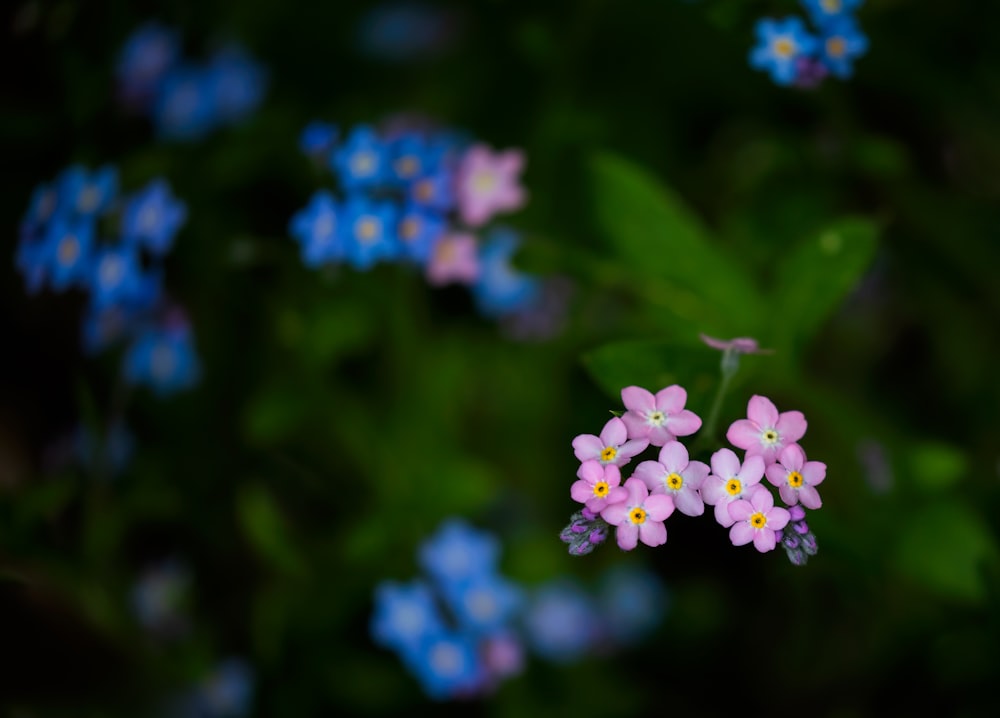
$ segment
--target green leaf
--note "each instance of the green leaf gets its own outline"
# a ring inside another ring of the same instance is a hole
[[[919,488],[929,491],[938,491],[950,488],[967,472],[968,464],[966,456],[961,450],[943,443],[923,443],[912,448],[909,453],[910,463],[910,478]]]
[[[241,491],[237,499],[237,513],[244,532],[249,542],[261,557],[275,568],[288,574],[301,575],[305,572],[305,566],[289,535],[284,518],[266,490],[258,486],[249,486]]]
[[[775,317],[780,319],[775,329],[781,346],[790,348],[800,347],[819,329],[822,322],[856,286],[873,259],[877,244],[877,229],[871,221],[858,218],[848,218],[836,222],[790,251],[778,268],[772,305]]]
[[[752,335],[760,322],[762,302],[760,295],[745,270],[720,247],[712,243],[709,232],[677,196],[640,168],[622,158],[600,153],[591,160],[590,168],[595,218],[608,243],[608,248],[625,264],[637,287],[644,291],[645,298],[697,326],[703,331],[723,336]]]
[[[695,392],[706,389],[716,382],[719,371],[719,353],[703,346],[651,341],[623,341],[602,346],[583,355],[582,362],[597,383],[611,396],[618,398],[623,387],[634,385],[646,388],[653,392],[677,382]]]
[[[910,515],[900,531],[895,552],[895,565],[900,572],[936,591],[954,598],[970,601],[980,601],[985,595],[984,570],[987,563],[996,560],[997,548],[989,530],[979,515],[962,502],[929,504]]]

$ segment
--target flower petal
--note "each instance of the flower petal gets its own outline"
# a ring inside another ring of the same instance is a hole
[[[734,452],[728,449],[724,448],[718,450],[712,455],[711,460],[712,473],[724,481],[731,477],[736,476],[740,470],[740,461]]]
[[[594,497],[593,489],[593,485],[584,480],[578,480],[571,485],[571,496],[573,500],[581,503],[585,503]]]
[[[807,423],[801,411],[789,411],[781,414],[776,423],[775,427],[785,444],[798,442],[806,433]]]
[[[741,419],[732,423],[727,432],[727,440],[733,445],[741,449],[748,450],[755,447],[758,448],[761,446],[761,428],[755,423],[745,419]]]
[[[748,418],[762,428],[775,428],[779,418],[778,410],[772,401],[766,397],[759,395],[754,395],[748,402],[747,414]]]
[[[730,504],[730,502],[726,500],[722,500],[715,505],[714,512],[716,520],[721,526],[726,527],[733,525],[734,521],[729,514],[728,508]]]
[[[789,443],[785,436],[781,436],[786,445],[781,451],[778,458],[781,464],[786,467],[789,471],[800,471],[805,461],[805,453],[798,444]]]
[[[695,433],[701,428],[702,420],[694,412],[685,409],[673,415],[669,416],[665,425],[675,436],[688,436]]]
[[[625,481],[624,487],[628,493],[628,497],[627,502],[629,506],[642,506],[649,494],[648,490],[643,482],[639,479],[631,477]]]
[[[818,509],[823,505],[818,491],[813,486],[805,485],[798,490],[799,498],[804,506],[810,509]]]
[[[686,485],[674,495],[674,503],[677,510],[688,516],[701,516],[704,512],[704,503],[700,494],[694,488]]]
[[[730,518],[734,521],[746,521],[754,512],[754,508],[750,502],[746,500],[736,500],[728,504],[728,510]]]
[[[811,461],[805,463],[801,472],[805,483],[811,486],[816,486],[820,484],[824,481],[826,474],[826,464],[822,462]]]
[[[755,531],[751,525],[746,521],[742,521],[731,526],[730,533],[730,539],[734,546],[740,546],[751,542],[754,538]]]
[[[710,505],[715,505],[727,495],[725,488],[725,480],[713,474],[708,476],[703,483],[700,490],[703,501]]]
[[[662,464],[668,473],[681,473],[687,466],[689,462],[689,455],[687,450],[681,442],[671,441],[663,446],[659,454],[659,463]]]
[[[684,480],[685,486],[689,486],[694,489],[700,489],[711,470],[709,466],[699,461],[691,461],[686,468],[681,474]]]
[[[656,393],[655,400],[656,408],[668,414],[678,414],[685,406],[687,397],[686,390],[679,385],[675,384],[665,388]]]
[[[625,443],[627,439],[627,428],[623,421],[618,417],[614,417],[607,422],[600,435],[600,440],[604,446],[613,446],[618,447]]]
[[[645,501],[643,505],[648,514],[648,517],[654,521],[662,521],[666,519],[673,513],[675,506],[673,497],[669,495],[659,494],[649,496]]]
[[[629,411],[621,417],[626,426],[628,439],[639,439],[648,438],[654,427],[650,426],[644,415]]]
[[[626,500],[621,502],[609,503],[600,513],[601,517],[610,525],[618,526],[626,519],[629,508]]]
[[[634,456],[645,450],[649,446],[649,441],[645,439],[633,439],[624,442],[618,449],[615,459],[615,464],[620,466],[626,463]]]
[[[639,535],[643,543],[652,547],[663,545],[667,539],[667,532],[663,521],[648,520],[639,526]]]
[[[790,513],[786,509],[779,507],[775,507],[766,512],[767,524],[767,528],[775,531],[783,529],[788,523],[790,519]]]
[[[577,472],[578,478],[587,482],[593,484],[604,479],[605,473],[604,468],[597,460],[587,460],[582,463]]]
[[[663,488],[665,479],[668,473],[663,465],[656,461],[643,461],[638,465],[633,473],[632,478],[636,478],[642,481],[647,487],[651,491],[657,488]]]
[[[623,403],[628,410],[641,414],[655,410],[655,398],[651,392],[638,386],[629,386],[621,390],[621,395]]]
[[[766,467],[765,474],[768,481],[770,483],[774,486],[779,488],[783,486],[787,486],[787,479],[789,472],[785,467],[779,464],[773,464]]]
[[[762,529],[756,530],[753,539],[754,547],[760,552],[767,552],[772,550],[776,547],[775,532],[766,528]]]
[[[619,524],[616,533],[617,544],[620,548],[627,551],[635,548],[637,544],[639,531],[637,526],[630,522],[626,521]]]
[[[737,476],[745,486],[747,485],[758,484],[763,477],[765,470],[765,466],[764,459],[758,455],[747,456]]]
[[[621,483],[621,476],[620,469],[615,465],[611,464],[602,467],[603,469],[603,479],[612,487],[618,487]]]
[[[572,444],[576,458],[582,462],[599,458],[602,450],[605,446],[597,436],[591,435],[579,435],[573,440]]]
[[[764,487],[758,484],[755,487],[750,497],[750,502],[755,511],[767,514],[774,506],[774,501],[772,493]]]
[[[779,487],[779,494],[783,502],[787,505],[792,506],[799,502],[798,490],[792,487],[786,483],[780,486]]]

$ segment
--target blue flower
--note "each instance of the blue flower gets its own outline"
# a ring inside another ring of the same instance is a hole
[[[338,176],[346,189],[358,189],[383,184],[391,175],[389,154],[385,145],[370,126],[361,125],[354,128],[346,140],[332,155],[331,167]]]
[[[791,85],[797,77],[797,60],[801,57],[811,55],[817,48],[817,40],[807,32],[801,18],[789,17],[782,20],[764,18],[758,21],[755,30],[759,43],[750,53],[750,63],[753,68],[770,72],[773,81],[780,85]]]
[[[455,176],[453,171],[446,167],[441,167],[434,173],[416,180],[409,186],[408,197],[414,204],[441,212],[448,212],[455,208],[457,199],[455,188]]]
[[[124,375],[129,383],[150,386],[158,395],[167,395],[193,386],[200,378],[200,367],[189,330],[185,327],[149,327],[142,331],[127,349],[124,359]]]
[[[824,28],[823,32],[821,57],[832,74],[843,79],[851,76],[853,69],[853,61],[865,53],[868,47],[868,39],[860,31],[852,17],[844,16],[836,20],[829,22]]]
[[[186,141],[201,139],[217,126],[218,118],[216,111],[215,84],[214,79],[200,67],[181,65],[171,70],[165,77],[157,95],[153,110],[153,121],[157,134],[164,139]]]
[[[133,329],[137,318],[133,306],[113,305],[98,309],[91,302],[84,315],[81,327],[82,347],[87,354],[96,354],[122,339]]]
[[[425,637],[414,655],[404,659],[417,677],[425,691],[432,699],[441,700],[473,694],[483,677],[482,667],[478,658],[475,645],[470,636],[445,632],[439,632]]]
[[[145,106],[155,94],[158,85],[163,76],[180,58],[180,38],[176,31],[154,22],[150,22],[136,29],[128,38],[120,51],[116,67],[116,73],[119,84],[119,92],[126,103],[137,108]]]
[[[669,600],[665,589],[658,576],[647,570],[627,565],[618,565],[607,571],[602,578],[599,594],[600,609],[611,636],[620,643],[633,643],[661,623],[669,607]]]
[[[816,25],[822,28],[832,21],[839,20],[846,17],[850,17],[852,12],[863,4],[863,0],[800,0]]]
[[[380,260],[395,258],[401,252],[396,234],[398,209],[390,202],[372,200],[365,196],[356,194],[348,198],[344,206],[340,234],[343,241],[345,260],[358,270],[367,270]]]
[[[168,183],[162,179],[156,179],[126,201],[122,218],[122,233],[125,240],[139,246],[145,246],[154,256],[162,256],[170,250],[177,232],[187,219],[187,212],[185,204],[173,197]]]
[[[338,138],[338,128],[333,124],[317,121],[313,121],[305,127],[299,137],[299,149],[308,156],[318,159],[324,159],[333,148]]]
[[[437,242],[445,232],[448,226],[445,218],[439,213],[421,208],[415,204],[405,208],[399,220],[398,236],[402,252],[404,256],[420,264],[426,264],[429,260]]]
[[[267,71],[239,46],[231,45],[217,52],[210,61],[207,72],[213,89],[216,118],[221,122],[229,124],[242,121],[259,107],[267,90],[268,78]]]
[[[59,292],[73,285],[82,284],[89,278],[90,270],[93,259],[94,227],[90,219],[58,217],[49,225],[44,242],[44,256],[52,288]]]
[[[415,656],[424,637],[439,634],[444,630],[444,624],[428,586],[419,580],[403,585],[390,581],[377,585],[375,593],[375,610],[371,620],[370,628],[374,641],[382,646],[396,650],[405,656]]]
[[[254,687],[254,672],[246,661],[238,658],[229,658],[220,663],[202,685],[200,695],[205,717],[214,718],[242,718],[250,713]]]
[[[600,616],[588,595],[576,584],[567,580],[557,580],[537,589],[530,599],[526,610],[525,621],[527,640],[535,652],[553,662],[566,663],[579,659],[593,646],[599,632]]]
[[[99,250],[92,266],[90,281],[91,298],[94,308],[101,309],[117,304],[128,305],[132,297],[139,294],[141,283],[140,274],[141,268],[134,250],[129,247],[107,248]]]
[[[495,537],[488,533],[476,530],[460,519],[449,519],[441,525],[435,534],[418,547],[418,560],[425,571],[443,585],[464,581],[477,576],[493,574],[496,570],[500,547]]]
[[[520,590],[512,583],[496,574],[483,573],[464,580],[446,583],[442,587],[442,592],[461,629],[472,634],[487,634],[500,631],[509,623],[522,604],[522,595]]]
[[[59,179],[59,208],[86,217],[94,217],[108,209],[116,197],[118,189],[118,171],[113,166],[107,165],[91,173],[81,166],[75,165],[64,171]]]
[[[187,567],[175,559],[168,559],[146,570],[132,588],[130,598],[132,611],[139,623],[148,631],[158,634],[175,634],[183,630],[186,623],[182,608],[190,588],[191,578]]]
[[[300,244],[303,261],[307,266],[314,267],[344,258],[344,242],[339,233],[340,211],[332,194],[321,189],[312,196],[308,205],[293,216],[289,224],[289,232]]]
[[[481,245],[479,254],[481,271],[472,289],[478,308],[488,316],[502,316],[522,310],[537,300],[540,294],[539,280],[513,268],[510,263],[510,259],[519,244],[519,237],[512,230],[500,229],[493,232],[491,238]]]
[[[19,241],[15,255],[15,261],[17,268],[23,273],[27,293],[31,295],[35,294],[43,288],[49,272],[49,248],[45,241],[22,236]]]
[[[21,237],[32,238],[38,237],[46,225],[54,216],[59,206],[59,192],[57,187],[51,185],[43,184],[36,187],[29,202],[29,207],[22,220],[20,227]]]
[[[394,181],[401,186],[406,187],[419,178],[431,173],[436,167],[436,157],[431,154],[424,138],[415,133],[405,133],[390,142],[391,174]]]

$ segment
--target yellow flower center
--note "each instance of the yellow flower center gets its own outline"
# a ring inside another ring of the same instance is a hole
[[[803,477],[799,472],[793,471],[788,476],[788,482],[791,487],[797,488],[803,486]]]
[[[176,359],[175,354],[172,348],[169,344],[160,344],[153,350],[151,358],[151,371],[154,376],[161,379],[166,379],[173,373],[176,365]]]
[[[433,196],[433,184],[430,178],[417,183],[414,190],[415,195],[417,199],[423,202],[429,201]]]
[[[315,234],[321,238],[325,238],[332,234],[334,230],[334,223],[332,218],[328,215],[323,215],[316,221],[315,228]]]
[[[595,484],[593,488],[593,492],[596,497],[603,497],[607,495],[609,491],[609,485],[604,481],[600,481]]]
[[[760,512],[756,512],[751,516],[749,520],[752,526],[757,529],[761,529],[765,527],[767,523],[767,519],[765,515]]]
[[[493,172],[486,171],[479,172],[473,177],[472,184],[475,191],[479,193],[487,193],[493,190],[498,182]]]
[[[405,156],[398,159],[395,164],[395,168],[397,173],[400,177],[407,178],[413,177],[419,171],[420,167],[418,159],[413,156]]]
[[[664,421],[666,417],[663,413],[659,411],[654,411],[649,416],[649,422],[656,426],[660,426]]]
[[[675,473],[671,473],[666,479],[666,485],[670,488],[676,490],[682,488],[683,484],[683,478],[679,474]]]
[[[836,58],[842,57],[846,51],[846,43],[842,37],[831,37],[826,42],[826,49],[829,56]]]
[[[733,477],[728,480],[725,487],[726,490],[729,494],[734,496],[740,494],[742,489],[742,485],[739,479]]]
[[[821,0],[820,4],[823,10],[831,14],[838,13],[841,9],[841,0]]]
[[[795,52],[796,47],[793,41],[787,37],[781,37],[773,41],[773,48],[774,54],[781,58],[787,58],[792,56]]]
[[[457,259],[458,254],[455,240],[443,239],[435,245],[434,252],[435,262],[447,264],[453,262]]]
[[[601,453],[601,460],[605,462],[609,462],[614,460],[617,454],[617,449],[611,446],[607,446]]]
[[[355,226],[356,235],[361,241],[370,242],[376,239],[380,232],[380,223],[378,219],[369,216],[365,216],[358,220]]]
[[[70,264],[75,261],[78,256],[80,251],[79,242],[75,235],[70,234],[63,238],[59,245],[58,252],[58,257],[61,264],[66,265]]]
[[[402,239],[407,240],[415,239],[418,233],[419,233],[420,223],[419,219],[415,217],[409,217],[402,222],[400,229],[400,234]]]
[[[100,200],[100,192],[93,185],[89,185],[79,194],[78,206],[81,211],[86,212],[94,210],[97,206]]]
[[[640,507],[635,507],[630,511],[629,516],[630,521],[634,524],[642,524],[645,522],[647,515],[646,511]]]
[[[767,429],[762,434],[762,439],[765,443],[774,445],[777,442],[779,437],[777,432],[773,429]]]
[[[123,272],[122,262],[118,259],[114,257],[108,257],[102,263],[100,269],[100,276],[101,282],[105,285],[114,285],[121,279]]]
[[[375,156],[370,152],[363,151],[356,153],[351,157],[350,164],[351,170],[354,175],[363,176],[369,175],[373,173],[375,169],[376,161]]]

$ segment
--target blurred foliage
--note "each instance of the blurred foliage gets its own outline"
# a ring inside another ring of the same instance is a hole
[[[671,517],[669,545],[635,552],[664,578],[674,598],[667,621],[636,650],[561,667],[536,660],[489,699],[432,707],[444,713],[621,715],[662,708],[683,714],[734,709],[718,692],[717,666],[749,651],[773,691],[770,712],[840,716],[936,711],[958,716],[992,715],[992,681],[1000,667],[1000,489],[998,352],[1000,232],[1000,48],[989,35],[1000,19],[997,3],[868,2],[858,15],[872,46],[848,82],[830,81],[810,92],[779,88],[746,65],[755,19],[799,12],[793,0],[441,2],[459,18],[453,43],[438,53],[401,63],[360,52],[357,23],[376,3],[144,3],[19,0],[3,10],[5,78],[0,89],[5,256],[13,257],[17,227],[33,188],[72,162],[119,165],[125,187],[166,175],[191,216],[165,266],[168,290],[189,312],[204,373],[197,389],[165,400],[118,387],[118,356],[85,357],[79,347],[80,295],[27,295],[11,260],[4,265],[0,402],[0,707],[13,717],[150,715],[153,700],[196,683],[224,655],[243,655],[257,671],[255,715],[394,715],[427,701],[395,656],[372,645],[367,628],[376,582],[416,575],[413,548],[447,516],[458,515],[501,536],[505,574],[530,586],[563,575],[589,578],[626,559],[611,543],[585,559],[570,558],[556,536],[572,512],[573,436],[600,431],[625,384],[687,386],[690,408],[704,417],[717,387],[719,355],[696,336],[755,336],[773,355],[746,356],[722,406],[720,427],[694,458],[706,459],[755,392],[808,416],[807,452],[828,465],[823,509],[809,517],[821,551],[801,570],[779,555],[734,548],[711,518]],[[569,276],[576,288],[566,330],[546,343],[514,343],[458,289],[434,290],[405,267],[309,272],[286,231],[288,219],[327,178],[297,153],[297,134],[308,121],[373,122],[401,112],[420,112],[492,144],[527,150],[529,206],[510,219],[527,237],[517,262],[528,269]],[[152,17],[180,28],[193,55],[220,38],[235,37],[271,69],[271,88],[262,108],[249,122],[189,145],[157,143],[148,124],[114,102],[115,52],[133,27]],[[193,578],[191,628],[184,640],[156,641],[142,631],[129,609],[129,591],[145,566],[169,556],[183,557]],[[135,457],[117,478],[60,460],[55,448],[82,424],[99,437],[121,416],[136,435]]]

